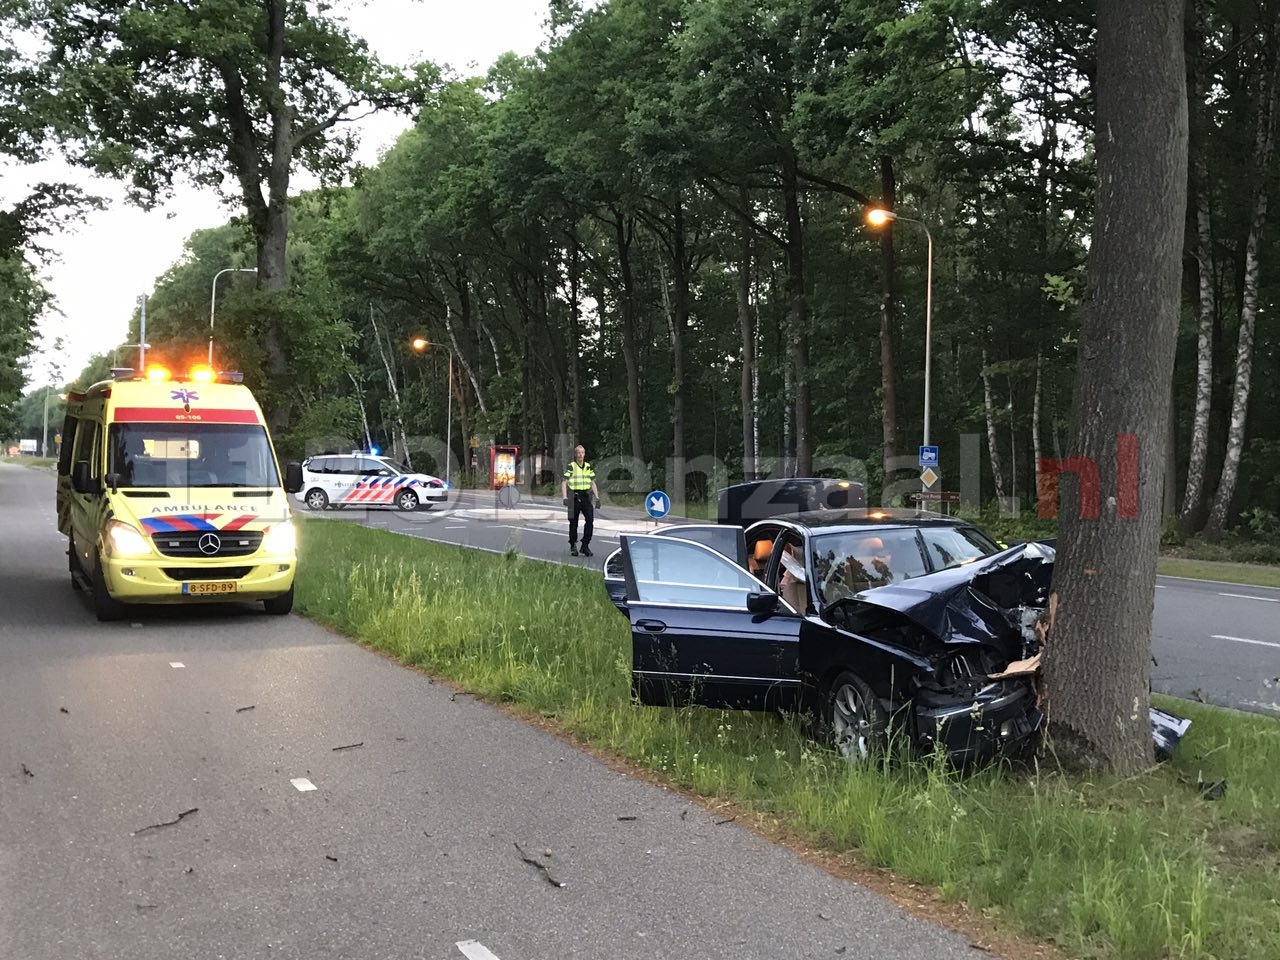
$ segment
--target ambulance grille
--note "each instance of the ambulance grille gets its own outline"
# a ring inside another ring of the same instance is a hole
[[[157,551],[166,556],[184,558],[205,558],[212,559],[247,556],[257,552],[264,534],[260,531],[213,532],[218,541],[218,548],[211,553],[201,549],[201,539],[209,535],[210,531],[157,532],[152,538]]]

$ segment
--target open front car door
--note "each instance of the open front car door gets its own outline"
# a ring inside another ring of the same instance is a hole
[[[702,544],[669,536],[623,535],[620,558],[626,589],[626,611],[631,624],[633,651],[633,695],[648,705],[698,704],[713,707],[766,710],[795,708],[801,689],[798,659],[801,616],[755,577],[721,553]]]

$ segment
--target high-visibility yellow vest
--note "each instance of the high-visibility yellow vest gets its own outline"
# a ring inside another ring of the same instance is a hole
[[[564,474],[569,490],[576,492],[590,491],[595,475],[594,471],[590,463],[585,461],[580,465],[575,460],[570,462]]]

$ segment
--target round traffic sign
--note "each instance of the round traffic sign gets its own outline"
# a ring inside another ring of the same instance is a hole
[[[662,519],[668,514],[671,508],[670,498],[662,490],[656,490],[649,493],[645,499],[645,507],[647,515],[653,519]]]

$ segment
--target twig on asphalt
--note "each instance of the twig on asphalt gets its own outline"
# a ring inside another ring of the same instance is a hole
[[[638,817],[633,815],[627,815],[623,816],[618,816],[617,819],[619,821],[634,821],[638,820]]]
[[[331,748],[334,752],[357,748],[364,746],[363,741]]]
[[[725,825],[736,821],[737,817],[736,815],[725,819],[716,821],[715,824],[716,826]]]
[[[551,885],[560,888],[566,887],[567,884],[556,879],[551,873],[547,865],[541,861],[528,855],[517,841],[513,843],[524,862],[537,868]]]
[[[25,763],[21,763],[21,769],[24,776],[30,778],[34,778],[34,774],[28,767]]]
[[[256,705],[250,705],[237,708],[235,712],[239,713],[249,711],[255,709]]]
[[[136,836],[148,831],[175,825],[188,816],[198,812],[198,808],[192,808],[178,814],[177,818],[173,820],[154,824],[144,827],[132,832],[130,836]]]
[[[65,714],[69,714],[70,711],[65,707],[60,707],[59,709],[61,713]]]

